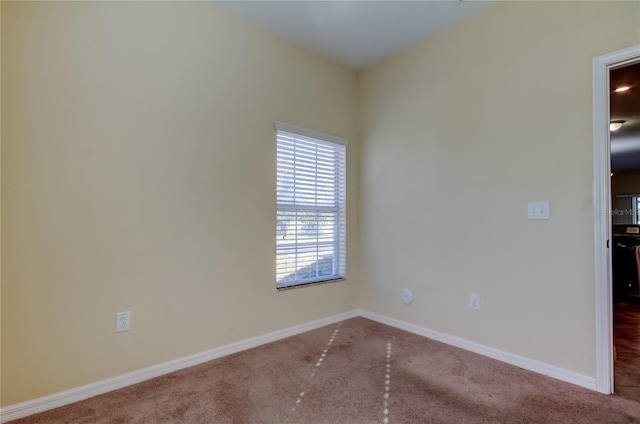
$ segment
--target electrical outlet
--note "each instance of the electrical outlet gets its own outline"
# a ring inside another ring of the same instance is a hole
[[[130,331],[131,327],[131,311],[127,311],[125,312],[120,312],[116,314],[116,332]]]
[[[549,220],[549,201],[537,201],[535,202],[527,202],[527,218],[530,220]]]
[[[480,310],[480,295],[478,294],[471,293],[469,296],[469,308],[473,310]]]

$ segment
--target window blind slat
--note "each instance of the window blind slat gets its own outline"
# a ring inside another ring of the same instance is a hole
[[[345,277],[345,185],[346,176],[345,145],[278,130],[277,139],[277,178],[276,183],[277,209],[276,278],[277,288]]]

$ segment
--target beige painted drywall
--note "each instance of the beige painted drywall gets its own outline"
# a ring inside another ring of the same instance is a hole
[[[592,103],[592,58],[640,43],[640,2],[498,2],[472,17],[359,74],[360,196],[360,304],[361,308],[591,376],[595,376]],[[539,200],[550,201],[550,221],[527,221],[526,203]],[[471,311],[468,306],[469,293],[481,294],[481,311]],[[401,288],[413,289],[414,303],[408,306],[399,301]]]
[[[241,20],[210,2],[2,2],[2,405],[10,405],[349,310],[356,307],[357,282],[355,217],[357,210],[356,74]],[[275,291],[275,119],[348,138],[348,281],[280,292]],[[132,332],[115,334],[115,313],[132,310]]]
[[[8,405],[347,310],[356,306],[587,374],[594,375],[591,104],[591,58],[640,42],[638,3],[498,4],[359,75],[358,101],[354,74],[246,23],[209,3],[15,3],[1,2],[2,141],[2,405]],[[348,282],[276,293],[273,288],[275,153],[273,123],[276,119],[349,138]],[[527,200],[551,200],[551,221],[533,222],[524,219]],[[115,335],[115,311],[133,310],[133,331]],[[466,309],[469,291],[482,294],[481,312]],[[398,301],[401,287],[414,290],[415,304],[406,307]],[[359,150],[355,123],[357,107],[364,144]]]
[[[2,381],[2,369],[1,365],[2,351],[1,323],[2,297],[2,261],[1,232],[2,225],[1,224],[2,220],[1,218],[2,214],[1,199],[1,194],[0,197],[0,382]],[[0,121],[0,189],[1,187],[1,165],[2,161],[1,159],[2,133],[2,129],[1,118]],[[0,50],[2,45],[2,8],[0,3]],[[2,62],[1,55],[1,51],[0,54],[0,81],[2,80],[1,76]],[[1,406],[2,392],[2,386],[0,383],[0,406]],[[2,116],[2,112],[1,101],[0,102],[0,117]],[[0,85],[0,99],[2,98],[1,91],[1,82]]]

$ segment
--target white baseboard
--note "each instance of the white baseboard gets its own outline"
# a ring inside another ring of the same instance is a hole
[[[128,386],[166,374],[235,353],[338,322],[359,316],[485,356],[531,371],[596,391],[596,379],[589,376],[477,343],[364,310],[353,310],[348,312],[255,337],[200,353],[159,364],[65,391],[5,407],[0,410],[0,423],[6,422],[66,405]]]
[[[381,323],[419,335],[485,356],[531,371],[592,390],[596,390],[596,378],[525,357],[481,344],[412,324],[367,311],[363,310],[359,310],[358,315]]]
[[[359,316],[357,309],[348,312],[255,337],[200,353],[155,365],[100,381],[43,397],[4,407],[0,411],[0,422],[2,423],[49,410],[122,388],[166,374],[238,352],[302,333],[351,318]]]

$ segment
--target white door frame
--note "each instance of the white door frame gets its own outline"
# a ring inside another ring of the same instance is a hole
[[[611,250],[609,246],[611,238],[611,212],[610,161],[609,98],[610,91],[609,80],[609,70],[640,61],[640,44],[628,48],[593,58],[593,126],[594,168],[594,235],[595,257],[595,310],[596,328],[595,336],[596,348],[596,391],[609,394],[614,392],[613,369],[613,331]]]

